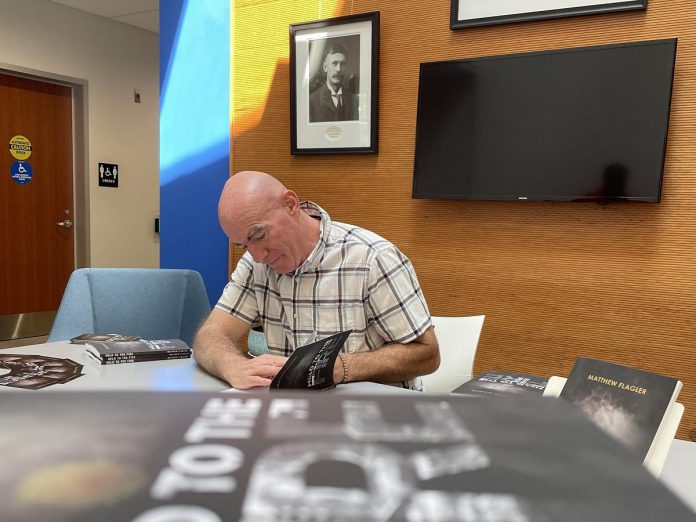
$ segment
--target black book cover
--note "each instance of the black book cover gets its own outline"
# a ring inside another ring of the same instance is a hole
[[[249,393],[99,393],[6,394],[2,401],[3,426],[0,439],[5,450],[0,468],[0,503],[3,522],[50,522],[277,521],[357,521],[638,522],[693,522],[695,516],[619,444],[561,401],[539,400],[526,396],[477,398],[418,394],[360,395],[281,391]]]
[[[336,358],[342,347],[352,331],[348,330],[314,342],[298,348],[293,352],[271,383],[270,388],[286,388],[324,390],[335,387],[333,376],[333,370]]]
[[[644,459],[648,453],[660,425],[670,404],[676,400],[682,385],[681,381],[654,373],[595,359],[579,357],[576,362],[562,390],[560,397],[574,404],[602,429],[630,448]]]
[[[456,394],[477,395],[498,395],[519,394],[528,393],[542,395],[548,381],[547,378],[529,374],[514,372],[492,371],[486,371],[463,384],[450,393]]]
[[[107,342],[90,342],[85,345],[85,350],[89,353],[97,357],[129,356],[138,355],[151,355],[180,354],[191,353],[191,349],[184,341],[177,339],[168,339],[164,340],[146,340]]]

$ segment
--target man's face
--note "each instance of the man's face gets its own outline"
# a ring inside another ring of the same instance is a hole
[[[279,273],[288,273],[293,271],[303,263],[302,256],[297,247],[299,241],[295,240],[294,234],[296,229],[287,208],[283,207],[277,208],[267,212],[251,212],[243,214],[235,223],[226,223],[223,228],[235,246],[245,248],[251,255],[254,261],[268,265]]]
[[[327,81],[335,90],[341,87],[345,76],[346,62],[346,58],[343,53],[337,52],[339,53],[329,53],[326,57],[323,66],[324,72],[326,73]]]

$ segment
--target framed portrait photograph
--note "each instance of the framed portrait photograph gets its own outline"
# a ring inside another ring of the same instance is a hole
[[[379,15],[379,11],[290,25],[290,76],[291,154],[376,153],[378,140]]]
[[[451,16],[450,25],[451,29],[456,29],[479,26],[582,15],[589,14],[633,10],[647,9],[647,0],[528,0],[522,1],[500,0],[451,0]]]

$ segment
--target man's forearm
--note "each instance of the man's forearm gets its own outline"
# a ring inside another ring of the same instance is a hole
[[[209,373],[217,377],[225,380],[229,382],[227,371],[234,365],[244,361],[246,357],[231,338],[213,328],[209,328],[203,327],[197,334],[194,341],[194,347],[193,354],[197,363]]]
[[[373,351],[350,354],[343,354],[343,363],[338,359],[334,372],[334,378],[339,384],[343,377],[343,364],[345,364],[348,381],[369,381],[385,383],[391,383],[408,380],[434,372],[438,367],[440,362],[439,351],[434,335],[431,330],[416,340],[407,344],[391,344]]]

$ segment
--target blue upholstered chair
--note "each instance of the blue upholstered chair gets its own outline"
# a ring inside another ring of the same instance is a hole
[[[181,339],[191,345],[197,328],[211,310],[201,274],[192,270],[97,268],[85,268],[74,271],[69,280],[48,339],[52,341],[66,340],[83,333],[114,333],[139,336],[145,339]]]
[[[268,353],[268,348],[266,339],[265,335],[263,331],[251,329],[248,334],[247,342],[248,348],[249,353],[254,356],[264,355],[262,354]]]

